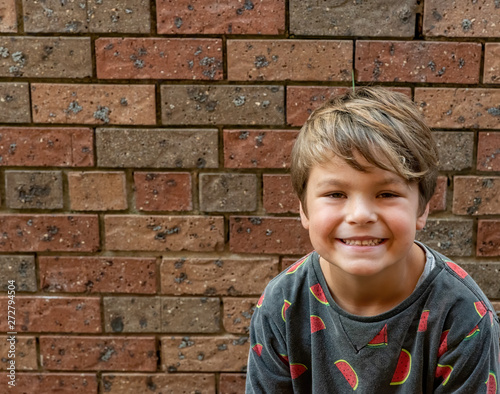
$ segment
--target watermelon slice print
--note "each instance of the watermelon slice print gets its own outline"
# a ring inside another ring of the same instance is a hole
[[[468,273],[466,271],[456,264],[450,261],[446,261],[446,263],[459,277],[463,279],[468,276]]]
[[[288,365],[289,363],[289,359],[288,355],[284,354],[279,354],[279,358],[286,364]]]
[[[310,318],[311,329],[311,333],[314,333],[321,330],[325,329],[326,327],[323,321],[320,317],[315,315],[311,315]]]
[[[421,315],[417,332],[423,332],[427,331],[427,326],[429,314],[430,311],[428,310],[424,310]]]
[[[292,363],[294,364],[290,364],[290,368],[291,378],[294,379],[298,378],[300,376],[305,372],[307,371],[307,367],[305,365],[298,363]]]
[[[493,316],[493,312],[489,310],[488,309],[488,313],[490,318],[491,326],[493,326],[493,320],[494,320]]]
[[[292,303],[285,299],[282,308],[281,314],[283,321],[287,322],[286,321],[286,312],[289,307],[290,307],[291,304]]]
[[[374,348],[387,346],[388,345],[387,340],[387,324],[385,324],[383,328],[380,331],[367,345],[368,346]]]
[[[496,394],[497,392],[497,382],[496,375],[492,372],[490,372],[487,381],[485,382],[486,384],[487,390],[487,394]]]
[[[465,340],[469,340],[474,337],[478,334],[480,330],[477,324],[464,339]]]
[[[310,254],[307,255],[295,263],[290,267],[288,269],[286,272],[286,275],[293,274],[304,264],[305,264]]]
[[[445,330],[441,335],[440,340],[440,345],[438,349],[438,353],[437,355],[439,359],[443,354],[445,354],[448,349],[447,344],[447,337],[449,333],[449,330]]]
[[[259,308],[261,307],[264,300],[265,294],[264,292],[259,299],[257,304],[256,307]]]
[[[437,378],[441,377],[443,380],[442,386],[443,384],[443,386],[447,384],[454,368],[449,365],[444,365],[438,364],[437,368],[436,369],[435,377]]]
[[[310,290],[313,295],[317,300],[323,304],[328,305],[329,305],[329,303],[321,286],[319,283],[316,284],[310,287]]]
[[[352,367],[347,361],[343,360],[339,360],[334,363],[347,381],[353,390],[354,391],[357,389],[359,381],[358,382],[358,377],[356,373]]]
[[[259,343],[258,343],[253,346],[252,345],[252,350],[260,357],[262,353],[263,345]]]
[[[406,349],[402,349],[398,361],[397,366],[392,379],[390,385],[399,385],[404,384],[410,375],[411,371],[411,361],[412,363],[411,355]]]
[[[481,318],[487,313],[487,309],[483,301],[478,301],[474,303],[475,308],[477,312]]]

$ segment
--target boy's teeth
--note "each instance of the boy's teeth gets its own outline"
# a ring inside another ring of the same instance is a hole
[[[380,244],[382,241],[382,239],[361,240],[352,240],[344,239],[343,242],[348,245],[361,246],[374,246]]]

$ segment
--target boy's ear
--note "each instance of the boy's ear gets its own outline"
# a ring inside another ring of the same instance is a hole
[[[301,222],[303,227],[307,230],[309,230],[309,220],[304,210],[301,202],[299,202],[299,206]]]
[[[428,202],[424,211],[417,219],[416,226],[416,230],[422,230],[424,227],[426,223],[427,218],[429,213],[429,209],[430,209],[429,203]]]

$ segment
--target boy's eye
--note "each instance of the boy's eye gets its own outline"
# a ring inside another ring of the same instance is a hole
[[[326,196],[333,198],[344,198],[345,196],[344,194],[339,192],[334,192],[336,193],[330,193]]]
[[[397,195],[393,193],[387,192],[383,193],[382,192],[379,196],[382,198],[390,198],[397,197]]]

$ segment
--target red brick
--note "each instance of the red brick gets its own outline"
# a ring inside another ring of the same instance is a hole
[[[477,256],[500,256],[500,220],[479,220],[478,223],[477,246],[476,252]]]
[[[107,293],[123,293],[154,294],[156,290],[156,259],[144,257],[97,257],[40,256],[38,262],[41,288],[45,291],[75,293],[83,292],[96,293],[100,292]]]
[[[308,231],[303,228],[299,218],[247,217],[230,217],[230,251],[240,253],[256,253],[305,254],[313,249],[309,239]]]
[[[27,83],[0,83],[0,122],[5,123],[26,123],[31,122],[29,85]]]
[[[313,111],[333,96],[342,94],[353,87],[328,87],[310,86],[306,87],[300,86],[287,86],[287,124],[294,126],[302,126]],[[389,88],[390,90],[399,92],[411,96],[411,88]]]
[[[17,19],[16,4],[16,0],[3,0],[2,5],[0,8],[0,33],[6,33],[17,32],[18,28],[17,27]]]
[[[15,300],[17,314],[16,323],[16,330],[26,332],[44,332],[87,333],[97,333],[101,332],[100,299],[86,297],[66,298],[60,297],[54,298],[17,296]],[[8,297],[0,297],[0,303],[3,310],[7,310]],[[7,319],[4,319],[0,324],[2,331],[11,331],[7,325]]]
[[[284,269],[288,268],[296,262],[299,260],[296,258],[282,258],[281,263],[281,271],[286,270]]]
[[[429,126],[435,128],[480,128],[491,129],[500,127],[500,109],[497,104],[500,102],[500,89],[490,89],[440,88],[415,88],[415,101],[419,106],[421,111],[424,115]]]
[[[500,171],[500,132],[479,132],[478,135],[477,158],[477,169],[480,171]]]
[[[89,211],[100,211],[123,210],[127,208],[127,198],[125,173],[121,172],[70,172],[68,175],[68,185],[70,201],[70,209],[74,210]]]
[[[135,172],[134,177],[136,209],[147,211],[188,211],[192,209],[192,194],[191,177],[190,173],[176,173],[170,172],[166,173],[158,172]]]
[[[223,320],[224,329],[228,332],[236,334],[240,333],[243,334],[248,334],[251,318],[256,308],[258,298],[229,298],[223,298],[224,315]]]
[[[16,376],[18,371],[27,370],[38,370],[37,361],[36,338],[32,336],[26,336],[16,335],[15,350],[15,360]],[[11,336],[3,335],[0,338],[0,370],[6,370],[9,365],[10,358],[7,356],[10,349],[10,343],[6,340]],[[7,375],[1,372],[0,377]]]
[[[500,33],[498,26],[500,22],[500,18],[497,8],[497,3],[493,1],[460,1],[450,2],[442,0],[427,0],[425,4],[423,24],[423,32],[424,36],[465,37],[500,37]]]
[[[184,258],[164,258],[161,265],[161,293],[166,294],[182,295],[186,294],[211,296],[218,295],[228,295],[232,296],[243,295],[261,295],[268,281],[278,274],[278,261],[274,258],[253,258],[249,259],[239,258],[196,258],[192,257]]]
[[[429,202],[430,208],[430,213],[446,210],[447,190],[447,176],[439,176],[437,179],[436,189],[434,194]]]
[[[268,174],[263,174],[263,206],[267,213],[299,213],[299,201],[293,189],[290,175]]]
[[[0,127],[0,135],[2,144],[0,144],[0,166],[34,166],[79,167],[94,166],[93,149],[93,133],[91,129],[85,128],[18,128]]]
[[[165,394],[186,393],[188,389],[190,393],[209,394],[216,394],[215,387],[216,383],[214,374],[192,374],[188,373],[180,374],[167,374],[163,373],[153,374],[138,374],[102,373],[102,379],[105,393],[114,394],[132,394],[156,392]]]
[[[353,45],[353,41],[327,40],[316,41],[306,40],[231,40],[227,41],[228,75],[228,80],[249,80],[253,81],[272,80],[336,81],[350,81],[351,77]]]
[[[98,394],[98,383],[96,374],[54,373],[45,373],[16,373],[16,383],[15,387],[9,387],[8,394],[25,394],[29,393],[44,394],[72,394],[76,393],[83,394]],[[0,374],[0,385],[3,387],[8,387],[8,379],[7,374]]]
[[[97,77],[101,79],[184,79],[219,80],[223,78],[222,55],[222,40],[218,39],[157,38],[98,38],[96,42],[96,57]]]
[[[0,228],[2,228],[3,235],[0,241],[0,249],[2,252],[15,251],[29,251],[33,252],[40,251],[65,251],[94,252],[98,250],[99,246],[99,225],[97,215],[69,215],[59,214],[55,215],[41,214],[2,214],[0,217]]]
[[[91,41],[89,37],[35,37],[5,36],[0,38],[0,45],[2,52],[0,59],[0,77],[47,78],[81,78],[92,77]]]
[[[117,85],[91,84],[87,85],[79,84],[47,84],[31,83],[31,93],[33,113],[33,121],[37,123],[74,123],[95,124],[154,125],[156,121],[155,98],[155,85]]]
[[[288,168],[290,164],[290,159],[291,153],[298,131],[292,130],[224,130],[224,164],[226,168]]]
[[[402,82],[453,83],[470,84],[479,83],[480,65],[482,47],[480,43],[434,42],[412,41],[356,41],[356,59],[357,81]]]
[[[246,3],[223,0],[215,3],[210,0],[198,0],[194,2],[190,0],[157,0],[156,4],[158,27],[158,34],[265,34],[274,35],[283,34],[285,30],[285,0],[263,0]]]
[[[484,83],[491,84],[500,84],[500,43],[485,43],[484,67],[484,71],[483,78]]]
[[[220,373],[219,392],[221,394],[239,394],[245,392],[246,374],[234,374],[222,373],[221,375]]]
[[[500,214],[500,177],[459,176],[454,176],[454,183],[453,206],[453,213],[459,215],[477,215]]]
[[[174,337],[161,337],[162,369],[172,372],[178,371],[209,372],[215,371],[234,372],[240,372],[246,369],[249,347],[248,337],[228,336],[230,335],[222,337],[204,337],[200,336],[182,337],[178,336]]]
[[[40,344],[40,353],[42,365],[45,369],[51,370],[86,371],[95,370],[108,371],[112,370],[121,371],[156,371],[157,360],[154,337],[117,337],[73,336],[41,336],[39,340]]]
[[[199,216],[150,216],[128,215],[108,215],[104,218],[106,238],[106,249],[127,251],[131,250],[152,251],[180,251],[184,250],[195,251],[221,251],[224,245],[224,222],[223,217]]]

